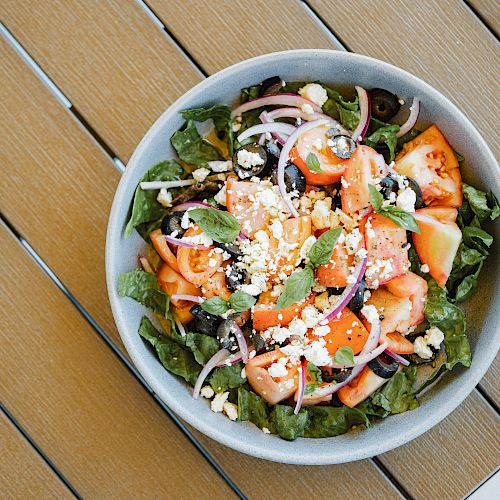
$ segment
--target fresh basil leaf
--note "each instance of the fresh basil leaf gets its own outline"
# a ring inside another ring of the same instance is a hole
[[[298,302],[305,298],[309,292],[312,286],[314,278],[314,273],[311,267],[308,266],[302,270],[294,272],[290,277],[288,277],[284,283],[284,288],[282,293],[279,297],[275,310],[282,309]]]
[[[160,361],[168,371],[182,377],[182,378],[194,386],[202,367],[196,363],[195,359],[192,353],[185,349],[175,341],[157,331],[148,318],[144,316],[141,321],[139,329],[139,335],[146,340],[150,342],[155,349]]]
[[[338,228],[332,229],[322,233],[312,246],[308,254],[309,261],[314,268],[328,264],[330,260],[336,243],[342,231],[342,228]]]
[[[321,168],[320,163],[317,157],[314,153],[310,152],[307,156],[306,161],[307,168],[312,171],[319,173],[323,173],[323,171]]]
[[[202,334],[189,332],[182,338],[186,347],[192,352],[196,361],[201,365],[205,365],[210,358],[218,351],[220,350],[220,344],[216,338]]]
[[[231,309],[232,309],[236,312],[242,312],[247,310],[251,308],[256,302],[256,298],[245,292],[238,290],[232,294],[229,300],[229,304]]]
[[[308,362],[307,367],[309,373],[312,379],[319,385],[322,383],[322,373],[320,369],[316,365],[311,362]]]
[[[478,218],[480,222],[484,222],[486,219],[495,220],[500,214],[500,207],[494,194],[490,192],[488,193],[478,190],[469,185],[462,183],[464,198],[467,200],[472,211]]]
[[[193,121],[189,120],[185,128],[174,133],[171,138],[171,143],[177,154],[181,160],[188,164],[207,167],[207,162],[222,159],[217,149],[203,139],[199,134]]]
[[[354,365],[354,354],[352,348],[349,346],[342,346],[335,352],[334,359],[335,363],[342,365]]]
[[[219,316],[223,314],[229,310],[229,305],[226,300],[225,300],[219,296],[214,296],[206,300],[201,303],[201,306],[203,310],[211,314]]]
[[[223,134],[228,146],[228,152],[231,157],[233,153],[233,135],[232,126],[231,109],[225,105],[219,104],[208,108],[197,108],[181,111],[182,117],[186,120],[192,120],[200,122],[203,122],[209,119],[213,120],[215,128],[218,134]]]
[[[398,226],[404,229],[420,234],[420,229],[415,219],[412,214],[398,207],[392,206],[388,206],[382,208],[378,213],[391,220]]]
[[[398,139],[396,136],[400,129],[400,126],[396,124],[385,124],[382,122],[379,123],[383,124],[368,136],[364,138],[364,144],[375,149],[377,149],[378,144],[385,143],[389,151],[388,162],[392,162],[395,158],[395,155]]]
[[[241,377],[241,373],[244,367],[243,363],[235,363],[235,364],[215,369],[208,381],[215,392],[223,392],[235,388],[241,387],[247,380]]]
[[[382,207],[384,199],[383,196],[377,189],[374,185],[370,184],[368,184],[369,192],[370,196],[370,200],[373,210],[378,213]]]
[[[189,213],[190,218],[194,220],[207,235],[214,240],[221,243],[229,243],[234,241],[237,237],[240,231],[240,227],[236,218],[231,214],[229,212],[212,208],[200,208],[198,209],[190,210]]]
[[[130,216],[124,232],[125,238],[129,237],[135,227],[153,221],[157,221],[163,217],[167,211],[157,200],[159,190],[142,190],[138,184],[135,192],[132,204]],[[166,181],[179,180],[184,172],[182,167],[175,160],[169,160],[158,163],[145,173],[139,182]]]
[[[249,421],[251,422],[261,429],[266,428],[272,433],[276,432],[275,424],[272,418],[267,404],[265,400],[254,393],[241,386],[238,390],[238,419],[241,421]]]
[[[347,432],[354,425],[361,424],[367,427],[371,424],[364,413],[355,408],[350,408],[346,406],[339,407],[321,406],[312,406],[307,409],[309,418],[304,433],[304,437],[309,438],[321,438],[338,436]]]
[[[303,435],[308,419],[308,411],[305,409],[301,409],[297,415],[294,414],[294,409],[289,406],[276,404],[273,408],[271,417],[275,424],[277,434],[284,439],[292,441]]]

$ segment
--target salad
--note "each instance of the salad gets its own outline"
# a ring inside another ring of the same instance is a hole
[[[499,205],[493,194],[482,192],[462,182],[459,163],[463,160],[435,124],[418,131],[416,124],[422,102],[414,96],[409,112],[399,108],[406,102],[385,89],[356,87],[349,98],[321,82],[284,82],[277,76],[242,90],[239,103],[232,108],[222,104],[182,111],[186,124],[169,138],[178,158],[160,162],[145,173],[136,189],[125,229],[126,238],[136,229],[146,243],[137,269],[120,275],[118,292],[139,302],[152,311],[140,322],[139,335],[151,344],[164,367],[193,386],[193,398],[206,397],[212,410],[233,420],[250,421],[266,433],[274,433],[287,440],[336,436],[356,426],[369,426],[371,421],[417,408],[419,393],[454,365],[470,366],[471,358],[464,313],[457,305],[473,293],[493,239],[481,226],[500,215]]]

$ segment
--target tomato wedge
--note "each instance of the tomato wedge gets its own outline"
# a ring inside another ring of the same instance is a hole
[[[179,246],[177,253],[177,261],[179,270],[183,277],[191,283],[198,286],[207,281],[220,267],[223,261],[222,253],[215,252],[215,249],[203,250]],[[185,232],[184,236],[193,236],[202,233],[201,228],[190,228]]]
[[[211,276],[207,281],[202,284],[201,289],[204,297],[208,299],[214,296],[219,296],[225,300],[229,299],[231,295],[231,291],[229,289],[226,284],[226,274],[222,271],[218,271]]]
[[[163,234],[160,229],[151,232],[149,236],[152,243],[154,247],[162,259],[173,269],[179,273],[179,269],[176,257],[171,250]]]
[[[347,286],[347,279],[350,274],[349,267],[353,265],[354,259],[354,255],[349,255],[344,244],[337,243],[334,248],[329,264],[319,266],[316,270],[316,279],[321,286],[341,288]]]
[[[434,205],[458,207],[462,204],[462,189],[461,178],[458,161],[453,150],[443,134],[435,124],[404,145],[402,150],[396,158],[395,169],[398,173],[411,177],[418,183],[422,191],[424,201],[426,205]]]

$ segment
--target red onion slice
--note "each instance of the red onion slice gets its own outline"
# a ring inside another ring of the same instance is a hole
[[[410,113],[408,118],[406,122],[402,126],[401,124],[400,130],[396,133],[396,137],[401,137],[410,131],[415,125],[419,115],[420,111],[420,101],[418,97],[414,97],[412,104],[410,108]]]
[[[366,132],[370,121],[370,99],[368,94],[365,89],[359,86],[355,86],[359,98],[360,114],[360,119],[358,124],[356,128],[352,134],[352,138],[354,141],[361,140]]]
[[[351,132],[346,129],[337,121],[328,115],[323,113],[319,113],[315,112],[311,114],[303,112],[300,108],[279,108],[269,112],[266,112],[269,119],[273,120],[279,118],[300,118],[305,121],[311,121],[321,119],[327,120],[332,127],[339,129],[340,133],[351,136]]]
[[[199,245],[197,245],[183,241],[182,239],[175,238],[171,236],[167,235],[164,235],[165,239],[170,243],[177,246],[183,246],[187,248],[195,249],[200,250],[208,250],[211,248],[210,247]]]
[[[208,203],[200,201],[189,201],[191,202],[186,202],[178,205],[172,208],[170,212],[185,211],[190,208],[201,208],[205,207],[210,208],[214,208],[213,206]]]
[[[235,335],[241,357],[244,363],[248,362],[248,358],[249,352],[247,343],[243,333],[240,327],[233,321],[231,329]]]
[[[175,324],[177,327],[181,336],[182,337],[186,336],[186,331],[183,324],[174,316],[174,320]]]
[[[409,366],[410,364],[410,362],[406,359],[399,355],[390,351],[391,350],[385,349],[384,352],[386,354],[397,361],[399,363],[404,365],[405,366]]]
[[[139,256],[138,259],[141,267],[145,272],[154,273],[154,271],[152,267],[147,258],[143,256]]]
[[[278,142],[282,145],[284,145],[286,141],[290,134],[282,135],[278,133],[272,131],[272,135],[276,140]],[[260,115],[259,117],[263,124],[264,123],[271,123],[275,122],[271,119],[266,111],[263,111]],[[264,134],[260,137],[259,141],[259,145],[260,143],[261,138],[263,141],[261,145],[264,144],[265,140],[265,134]]]
[[[217,365],[218,369],[220,367],[230,366],[234,364],[236,364],[242,361],[242,357],[240,352],[239,351],[231,355],[225,360],[221,363]]]
[[[315,120],[301,125],[291,134],[283,146],[279,157],[277,173],[279,190],[287,206],[293,217],[298,217],[299,214],[293,205],[290,197],[287,192],[284,177],[286,163],[288,162],[289,155],[290,151],[295,144],[295,143],[302,134],[312,129],[325,124],[328,120]]]
[[[205,301],[204,300],[203,297],[185,294],[173,294],[172,296],[171,294],[171,299],[178,300],[183,300],[197,303],[201,303]]]
[[[343,309],[350,301],[358,289],[365,272],[366,268],[367,260],[367,256],[365,256],[359,260],[354,269],[353,273],[356,277],[356,281],[346,287],[344,291],[339,297],[334,307],[326,316],[324,320],[322,320],[320,324],[326,324],[341,312]]]
[[[232,112],[232,117],[238,116],[247,111],[265,106],[291,106],[299,108],[305,104],[307,104],[311,106],[315,112],[321,112],[321,107],[314,103],[296,94],[284,94],[274,94],[254,99],[246,102],[235,108]]]
[[[203,383],[213,369],[215,368],[224,360],[230,355],[229,351],[224,348],[215,353],[207,362],[201,371],[196,381],[193,391],[193,398],[197,399],[201,390]]]
[[[267,132],[272,133],[279,133],[289,135],[297,128],[292,125],[287,123],[270,121],[270,122],[255,125],[249,128],[237,137],[238,142],[242,143],[241,142],[250,137],[255,135],[262,134]]]
[[[299,376],[297,393],[298,393],[296,405],[294,410],[294,414],[298,414],[302,405],[305,392],[306,380],[306,360],[302,358],[301,365],[299,372]]]
[[[349,368],[361,365],[364,365],[381,354],[386,349],[388,345],[387,343],[381,344],[370,352],[365,354],[360,354],[354,357],[354,364],[347,364],[347,365],[332,363],[329,366],[336,369],[340,369]]]

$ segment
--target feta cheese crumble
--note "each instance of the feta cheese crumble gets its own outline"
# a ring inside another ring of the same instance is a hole
[[[211,410],[214,412],[222,412],[224,404],[229,396],[229,392],[224,392],[222,393],[217,393],[211,403]]]
[[[234,421],[237,420],[238,416],[238,409],[237,405],[234,404],[229,402],[224,402],[223,407],[223,411],[227,416],[230,420]]]
[[[396,206],[408,212],[415,212],[416,192],[410,188],[406,188],[401,191],[398,195],[396,199]]]
[[[245,149],[239,149],[237,156],[237,161],[239,165],[248,170],[249,170],[254,166],[263,165],[264,161],[258,153],[251,152]]]
[[[414,344],[414,348],[415,354],[424,359],[429,359],[432,357],[433,353],[429,346],[433,346],[436,350],[440,348],[440,346],[444,339],[444,334],[437,326],[433,326],[427,330],[425,335],[416,338]]]
[[[275,362],[268,368],[268,372],[270,376],[274,378],[278,378],[286,376],[288,373],[288,371],[284,365],[278,362]]]
[[[198,182],[203,182],[210,173],[210,170],[206,168],[202,167],[195,170],[192,173],[193,178]]]
[[[209,386],[204,386],[200,391],[201,396],[207,399],[211,399],[214,395],[215,394],[213,389]]]
[[[325,104],[328,99],[328,95],[326,90],[320,85],[316,83],[309,83],[303,87],[298,91],[301,96],[311,101],[321,107]]]
[[[172,207],[172,203],[173,199],[172,194],[165,188],[161,188],[159,192],[157,197],[157,201],[163,206],[167,208]]]

